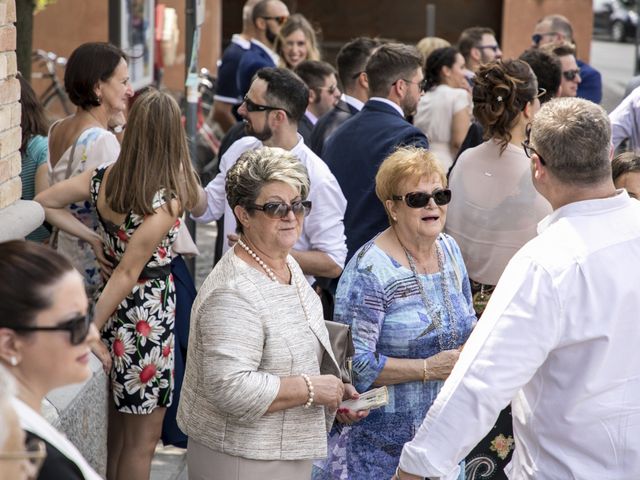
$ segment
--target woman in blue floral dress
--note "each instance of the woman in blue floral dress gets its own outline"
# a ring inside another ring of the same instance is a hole
[[[109,420],[108,476],[114,479],[148,478],[152,456],[159,438],[166,407],[172,403],[174,358],[175,288],[170,268],[172,247],[180,224],[179,217],[183,209],[191,208],[197,201],[199,184],[190,162],[178,104],[168,95],[154,90],[145,93],[134,103],[118,160],[115,164],[97,168],[54,186],[35,199],[44,205],[47,219],[50,223],[90,244],[109,278],[96,303],[94,320],[108,349],[97,352],[110,375],[113,402]],[[65,208],[68,203],[87,200],[94,206],[99,218],[101,236],[88,228]]]
[[[343,273],[337,290],[334,320],[351,325],[355,349],[353,364],[354,384],[359,393],[386,384],[389,394],[389,405],[370,412],[369,416],[356,424],[334,428],[329,439],[329,455],[327,460],[318,464],[313,478],[363,480],[391,478],[398,463],[403,444],[413,438],[458,357],[460,349],[470,334],[475,322],[468,277],[458,246],[452,238],[442,233],[451,194],[446,188],[446,178],[435,157],[424,149],[401,148],[383,162],[376,177],[376,193],[385,206],[391,226],[362,247],[349,262]]]

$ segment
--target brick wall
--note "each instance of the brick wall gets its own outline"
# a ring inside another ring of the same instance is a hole
[[[21,165],[21,157],[19,151],[21,140],[20,118],[21,110],[19,102],[20,94],[20,87],[19,82],[15,77],[17,71],[16,52],[16,30],[13,24],[16,19],[15,0],[0,0],[0,210],[12,204],[21,197],[21,182],[19,176]]]

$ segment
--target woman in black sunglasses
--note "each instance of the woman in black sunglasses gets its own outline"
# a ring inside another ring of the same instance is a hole
[[[0,364],[10,371],[18,385],[17,399],[13,403],[23,428],[34,443],[43,441],[46,448],[46,458],[37,479],[97,480],[101,478],[89,465],[71,442],[54,428],[41,416],[41,407],[44,397],[53,389],[87,380],[93,374],[89,364],[91,344],[100,341],[90,314],[82,277],[65,257],[45,246],[31,242],[11,241],[0,245],[0,356]],[[34,448],[28,458],[43,460],[44,455]],[[0,457],[0,470],[4,468]]]
[[[334,430],[330,440],[330,455],[327,462],[318,469],[313,479],[348,478],[352,480],[387,479],[394,475],[403,444],[411,440],[456,362],[461,348],[470,334],[476,319],[471,304],[470,286],[460,251],[452,238],[442,233],[447,215],[447,205],[452,198],[443,169],[434,155],[422,148],[399,148],[382,163],[376,176],[376,193],[388,215],[390,226],[356,252],[344,270],[337,289],[334,320],[352,326],[355,351],[353,362],[354,385],[360,393],[382,385],[388,388],[389,405],[370,412],[369,416],[348,429]]]
[[[480,317],[497,282],[508,262],[518,249],[535,236],[538,222],[551,212],[551,206],[534,188],[531,178],[530,162],[522,146],[527,137],[527,126],[540,107],[539,96],[545,93],[539,89],[535,75],[527,63],[520,60],[505,60],[491,63],[481,67],[477,74],[473,91],[474,115],[483,128],[485,142],[476,147],[463,151],[450,175],[451,188],[457,193],[450,204],[446,231],[454,237],[460,246],[470,276],[476,314]],[[502,470],[510,459],[513,448],[510,412],[504,411],[494,429],[467,458],[467,479],[473,479],[485,471],[483,465],[491,465],[496,479],[505,477]]]

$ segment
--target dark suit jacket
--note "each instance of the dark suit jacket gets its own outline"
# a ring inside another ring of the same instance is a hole
[[[298,123],[298,127],[297,132],[303,137],[304,143],[308,146],[311,139],[312,132],[314,128],[314,125],[309,118],[305,114]]]
[[[275,67],[273,60],[264,49],[252,43],[250,49],[241,57],[236,74],[236,81],[239,97],[243,98],[248,91],[254,74],[260,69],[266,67]]]
[[[388,227],[388,220],[382,204],[375,195],[375,176],[382,161],[398,146],[412,145],[428,149],[428,141],[424,133],[412,125],[390,105],[376,100],[369,100],[360,112],[342,124],[327,140],[321,157],[328,165],[338,181],[347,201],[347,207],[344,220],[348,251],[347,262],[359,248],[376,234]]]
[[[598,104],[602,101],[602,81],[600,72],[589,65],[577,59],[577,64],[580,70],[581,83],[578,86],[577,97],[586,99]]]
[[[321,156],[324,144],[329,136],[342,124],[358,112],[358,110],[343,100],[339,100],[335,107],[320,118],[316,124],[313,130],[310,141],[307,145],[319,156]]]

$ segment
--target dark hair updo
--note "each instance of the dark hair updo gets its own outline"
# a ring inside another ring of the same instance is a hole
[[[428,56],[425,65],[425,76],[426,90],[429,91],[442,83],[441,72],[443,67],[452,68],[456,61],[456,58],[459,53],[458,49],[451,47],[443,47],[435,50]]]
[[[492,138],[499,140],[502,152],[511,140],[511,131],[515,126],[522,111],[528,102],[532,101],[537,95],[537,80],[529,65],[525,62],[520,60],[500,60],[481,66],[476,75],[473,90],[473,114],[483,127],[485,140]]]

